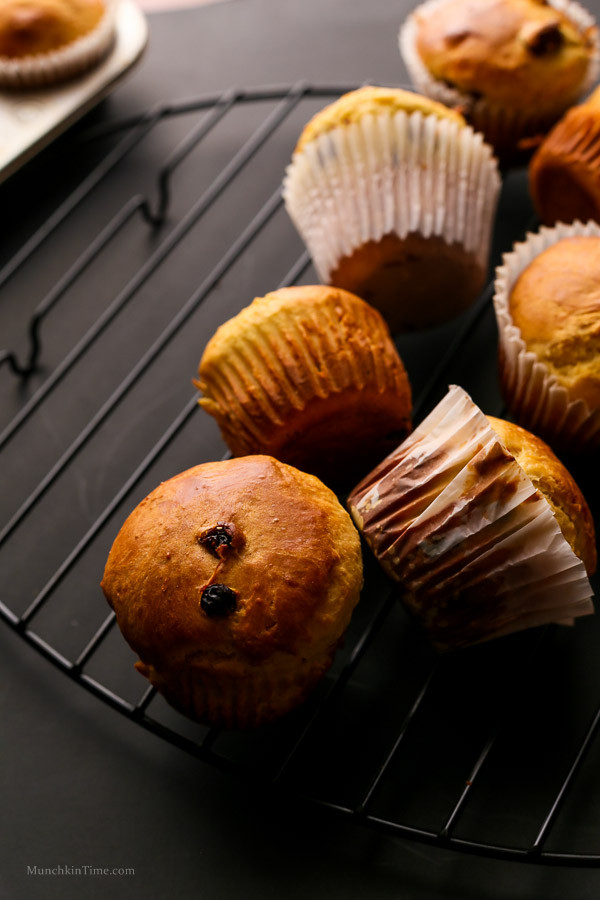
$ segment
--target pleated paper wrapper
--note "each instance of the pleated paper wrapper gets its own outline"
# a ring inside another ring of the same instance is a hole
[[[514,151],[521,138],[545,134],[567,109],[566,105],[542,114],[537,114],[531,110],[520,110],[513,107],[494,105],[484,99],[459,90],[432,76],[421,58],[417,48],[418,23],[415,13],[435,15],[436,8],[444,4],[447,0],[428,0],[407,17],[399,32],[399,45],[401,54],[414,87],[420,92],[452,108],[460,108],[476,130],[482,132],[501,155]],[[583,31],[595,25],[595,20],[585,8],[572,0],[548,0],[549,5],[563,13]],[[582,98],[596,82],[600,73],[600,38],[596,33],[587,74],[577,97]]]
[[[93,30],[65,46],[53,51],[19,58],[8,58],[0,56],[0,86],[15,89],[35,88],[59,83],[79,75],[92,68],[108,54],[114,43],[117,0],[108,0],[104,16]]]
[[[528,235],[524,242],[516,244],[512,252],[504,255],[502,265],[497,269],[494,302],[499,334],[500,377],[504,395],[513,416],[522,426],[539,434],[552,445],[582,453],[589,453],[600,448],[600,409],[592,410],[583,399],[570,400],[568,391],[533,352],[528,351],[519,329],[513,322],[509,305],[510,294],[519,276],[536,257],[549,247],[566,238],[578,236],[600,236],[600,226],[594,222],[584,224],[577,222],[571,225],[559,224],[553,228],[542,227],[538,233]]]
[[[287,210],[308,248],[321,280],[326,283],[341,259],[369,241],[377,242],[390,232],[402,238],[412,233],[443,238],[450,245],[456,242],[473,255],[485,271],[487,267],[492,228],[500,182],[496,161],[490,148],[479,134],[455,121],[417,112],[387,112],[365,115],[360,121],[332,129],[307,144],[295,154],[286,172],[283,194]]]
[[[462,389],[455,386],[405,442],[353,490],[347,502],[355,522],[388,575],[400,585],[402,598],[409,611],[420,621],[439,650],[449,650],[549,622],[567,621],[593,612],[592,591],[583,562],[573,553],[546,501],[500,441],[485,416]]]

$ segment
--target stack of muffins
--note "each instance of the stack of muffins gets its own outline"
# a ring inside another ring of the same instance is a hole
[[[140,657],[137,667],[176,707],[208,724],[245,728],[270,721],[296,707],[328,669],[363,586],[359,532],[399,590],[405,605],[439,650],[451,650],[540,624],[568,622],[594,611],[589,576],[597,567],[593,516],[574,479],[539,435],[568,452],[598,452],[600,432],[600,225],[575,223],[542,230],[514,248],[497,271],[494,305],[499,325],[500,377],[508,407],[518,424],[486,416],[457,385],[412,432],[410,383],[391,335],[440,324],[458,315],[477,299],[486,278],[500,177],[497,160],[512,161],[586,92],[598,73],[598,36],[588,13],[568,0],[427,0],[401,29],[401,51],[421,93],[371,86],[347,94],[312,118],[301,134],[283,182],[286,208],[309,249],[322,284],[274,291],[256,299],[210,338],[199,365],[200,406],[216,419],[234,458],[196,467],[162,484],[133,511],[114,541],[102,585],[125,637]],[[567,141],[553,130],[532,161],[532,182],[541,184]],[[568,115],[582,134],[600,104],[596,98]],[[347,493],[351,518],[321,479]],[[550,96],[545,87],[550,74],[558,86]],[[569,174],[585,182],[581,164]]]

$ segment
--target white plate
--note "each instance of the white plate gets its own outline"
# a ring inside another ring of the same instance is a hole
[[[116,14],[116,37],[113,49],[103,62],[88,73],[58,86],[25,91],[0,90],[0,183],[4,180],[89,110],[111,91],[118,81],[139,59],[147,43],[148,29],[145,17],[132,0],[120,0]]]

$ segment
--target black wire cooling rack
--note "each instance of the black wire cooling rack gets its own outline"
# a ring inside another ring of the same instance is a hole
[[[89,126],[66,137],[54,157],[49,149],[31,176],[43,184],[57,168],[70,193],[49,196],[51,212],[0,270],[0,304],[8,304],[4,332],[13,343],[0,354],[0,387],[7,411],[0,438],[5,479],[0,554],[6,588],[0,614],[13,629],[69,677],[144,728],[209,763],[247,777],[257,777],[377,829],[442,847],[523,862],[586,866],[600,866],[598,785],[600,672],[596,618],[582,620],[572,629],[548,626],[438,659],[397,602],[383,576],[367,555],[366,587],[342,650],[313,699],[280,723],[243,735],[205,728],[180,717],[132,671],[133,660],[97,587],[109,546],[126,514],[159,480],[224,452],[213,423],[199,410],[190,384],[203,348],[215,327],[260,294],[276,287],[315,279],[309,260],[282,209],[280,180],[301,126],[318,107],[355,86],[300,85],[241,90],[159,106],[135,118]],[[489,413],[502,414],[495,369],[496,341],[489,286],[476,305],[453,324],[397,342],[413,383],[417,422],[439,398],[450,381],[463,384]],[[522,172],[505,183],[494,250],[495,258],[522,234],[530,215]],[[593,464],[576,472],[594,501],[597,488]]]

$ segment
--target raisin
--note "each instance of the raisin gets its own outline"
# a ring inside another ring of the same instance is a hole
[[[225,617],[235,610],[237,603],[237,592],[223,584],[213,584],[204,589],[201,596],[201,607],[208,617]]]
[[[204,547],[213,555],[223,560],[226,556],[238,543],[235,526],[228,523],[217,523],[217,525],[205,530],[198,538],[198,542]]]

